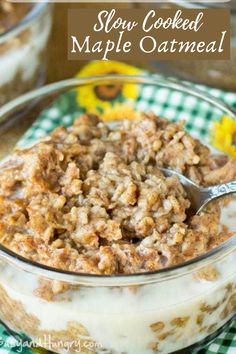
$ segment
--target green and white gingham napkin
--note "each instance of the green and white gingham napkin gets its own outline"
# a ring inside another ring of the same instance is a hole
[[[129,99],[121,93],[119,97],[110,102],[111,107],[117,107],[117,102],[127,101],[138,110],[145,111],[152,111],[156,114],[174,121],[181,119],[186,121],[185,128],[193,135],[201,139],[208,140],[209,132],[209,128],[212,122],[219,120],[222,116],[222,111],[214,107],[210,104],[190,95],[164,88],[157,88],[153,86],[140,86],[136,99]],[[39,118],[22,138],[18,144],[18,147],[24,147],[30,145],[39,139],[45,136],[58,126],[62,125],[67,127],[71,125],[75,119],[81,114],[86,112],[86,108],[81,106],[81,102],[77,102],[77,95],[76,91],[69,91],[58,98],[56,102],[41,114]],[[197,85],[189,84],[191,88],[195,87],[205,93],[210,94],[223,101],[232,107],[236,108],[236,93],[222,91],[214,88],[210,88],[202,85]],[[99,113],[103,110],[102,106],[96,107],[97,102],[95,102],[94,107]],[[104,103],[101,100],[101,105]]]
[[[221,118],[222,113],[211,105],[189,95],[178,92],[173,92],[166,88],[157,89],[149,86],[139,88],[137,98],[128,100],[138,110],[150,111],[174,121],[180,118],[186,120],[186,128],[190,133],[199,138],[206,141],[209,134],[209,128],[212,122]],[[18,147],[24,147],[30,145],[47,134],[59,125],[70,126],[75,118],[82,113],[86,112],[86,108],[82,106],[83,102],[78,102],[78,96],[76,91],[70,91],[58,98],[54,104],[44,111],[33,125],[20,141]],[[228,330],[222,333],[209,345],[204,349],[200,350],[197,354],[236,354],[236,321]],[[11,354],[19,352],[25,354],[40,353],[47,352],[40,349],[21,348],[19,344],[12,334],[2,325],[0,325],[0,354]],[[226,92],[220,90],[199,85],[191,85],[191,88],[195,86],[205,93],[208,93],[222,100],[230,106],[236,108],[236,93]],[[127,93],[125,98],[122,91],[114,101],[110,102],[111,106],[117,107],[116,104],[121,103],[124,98],[127,102]],[[99,111],[102,111],[101,107],[97,107]],[[93,104],[99,104],[97,101]]]

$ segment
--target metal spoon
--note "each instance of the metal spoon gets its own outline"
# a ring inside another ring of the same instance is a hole
[[[193,213],[199,214],[207,205],[209,203],[218,198],[229,194],[236,193],[236,181],[233,181],[209,187],[204,188],[200,187],[192,181],[183,175],[173,170],[166,168],[159,168],[165,176],[169,177],[172,176],[176,176],[179,178],[180,182],[183,186],[187,194],[187,196],[191,203],[191,209]]]

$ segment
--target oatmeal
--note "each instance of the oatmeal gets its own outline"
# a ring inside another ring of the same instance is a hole
[[[235,223],[236,200],[231,197],[224,198],[224,203],[212,203],[206,211],[191,217],[191,206],[184,190],[177,177],[166,177],[160,172],[159,167],[170,167],[184,174],[203,187],[235,178],[235,160],[222,156],[212,156],[210,150],[186,132],[183,123],[172,123],[151,114],[140,114],[139,120],[123,121],[110,127],[93,115],[83,115],[69,128],[58,127],[52,134],[30,148],[16,151],[0,168],[0,241],[2,245],[28,259],[55,268],[84,274],[64,274],[55,270],[50,272],[17,260],[0,250],[0,319],[9,327],[26,335],[41,346],[59,353],[92,353],[163,354],[176,353],[180,350],[192,351],[197,342],[211,339],[228,324],[236,313],[236,256],[234,243],[202,261],[172,270],[151,274],[146,273],[182,263],[208,252],[228,239]],[[99,275],[123,275],[105,277]]]
[[[126,274],[153,271],[178,264],[208,252],[230,237],[230,233],[220,232],[220,208],[216,202],[201,214],[187,217],[191,206],[184,189],[177,177],[165,177],[157,167],[170,167],[184,174],[200,185],[209,185],[227,181],[233,178],[236,170],[236,160],[212,156],[209,149],[185,132],[183,123],[171,123],[152,114],[143,114],[135,121],[124,121],[111,129],[95,115],[84,115],[74,122],[73,126],[67,129],[62,127],[56,129],[51,135],[29,149],[19,150],[1,167],[0,182],[0,242],[15,252],[33,261],[55,268],[82,273],[103,274]],[[203,278],[211,277],[207,271],[200,274]]]

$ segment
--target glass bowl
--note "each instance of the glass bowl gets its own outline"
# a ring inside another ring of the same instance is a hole
[[[47,52],[47,46],[52,24],[52,4],[46,3],[33,4],[25,16],[11,28],[0,34],[0,106],[21,94],[43,84],[46,74]],[[25,6],[25,4],[21,5],[17,4],[16,6]]]
[[[229,240],[209,253],[177,266],[150,273],[130,275],[104,276],[69,272],[55,269],[29,261],[0,245],[0,320],[18,336],[22,333],[43,347],[59,353],[124,353],[128,354],[175,353],[189,353],[209,342],[232,321],[236,313],[236,236],[232,236]],[[81,92],[85,87],[92,91],[101,87],[132,87],[141,89],[144,95],[148,96],[154,87],[157,96],[167,99],[164,94],[165,90],[177,96],[185,92],[185,111],[180,114],[187,120],[191,118],[190,106],[196,99],[199,105],[210,105],[215,119],[220,119],[223,114],[235,118],[235,112],[217,99],[175,80],[169,80],[161,76],[143,77],[113,76],[73,79],[51,84],[19,97],[0,108],[0,123],[8,122],[4,129],[8,132],[9,148],[2,151],[2,157],[6,156],[17,140],[27,128],[23,121],[30,125],[44,109],[48,107],[65,93]],[[149,97],[148,104],[144,105],[142,101],[126,98],[125,103],[130,104],[140,109],[160,114],[160,107]],[[70,106],[63,101],[63,111],[60,122],[66,124]],[[169,108],[164,116],[170,119],[179,119]],[[10,140],[13,125],[21,128]],[[46,295],[52,289],[59,294],[49,299]],[[209,144],[209,133],[206,129],[204,141]],[[187,122],[187,126],[191,131],[191,125]]]

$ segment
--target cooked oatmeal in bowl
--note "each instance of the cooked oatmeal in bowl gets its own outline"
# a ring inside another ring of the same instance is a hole
[[[230,322],[236,313],[235,232],[232,222],[235,199],[231,197],[222,198],[210,205],[198,215],[191,215],[191,204],[183,187],[177,177],[164,177],[159,167],[169,167],[185,175],[201,186],[208,186],[236,179],[236,160],[223,155],[214,154],[204,143],[190,135],[186,130],[184,121],[172,122],[153,113],[138,111],[136,120],[128,120],[123,117],[115,124],[102,121],[98,113],[80,115],[69,128],[59,127],[30,147],[17,150],[1,164],[0,173],[0,317],[10,328],[26,334],[40,345],[59,353],[67,352],[133,354],[178,353],[182,350],[191,351],[209,341]]]
[[[52,267],[75,272],[94,274],[126,274],[153,271],[178,264],[203,254],[225,241],[230,234],[219,230],[220,220],[220,208],[216,203],[207,210],[188,219],[187,215],[191,205],[184,189],[177,177],[165,177],[158,167],[170,167],[186,175],[201,185],[211,185],[233,179],[236,174],[236,160],[232,159],[225,161],[211,156],[210,150],[184,131],[183,122],[173,123],[152,114],[141,113],[140,118],[134,121],[125,120],[112,130],[96,116],[89,114],[79,117],[71,128],[58,127],[51,135],[29,149],[17,151],[2,167],[0,171],[1,216],[0,225],[0,242],[10,249],[28,259]]]

